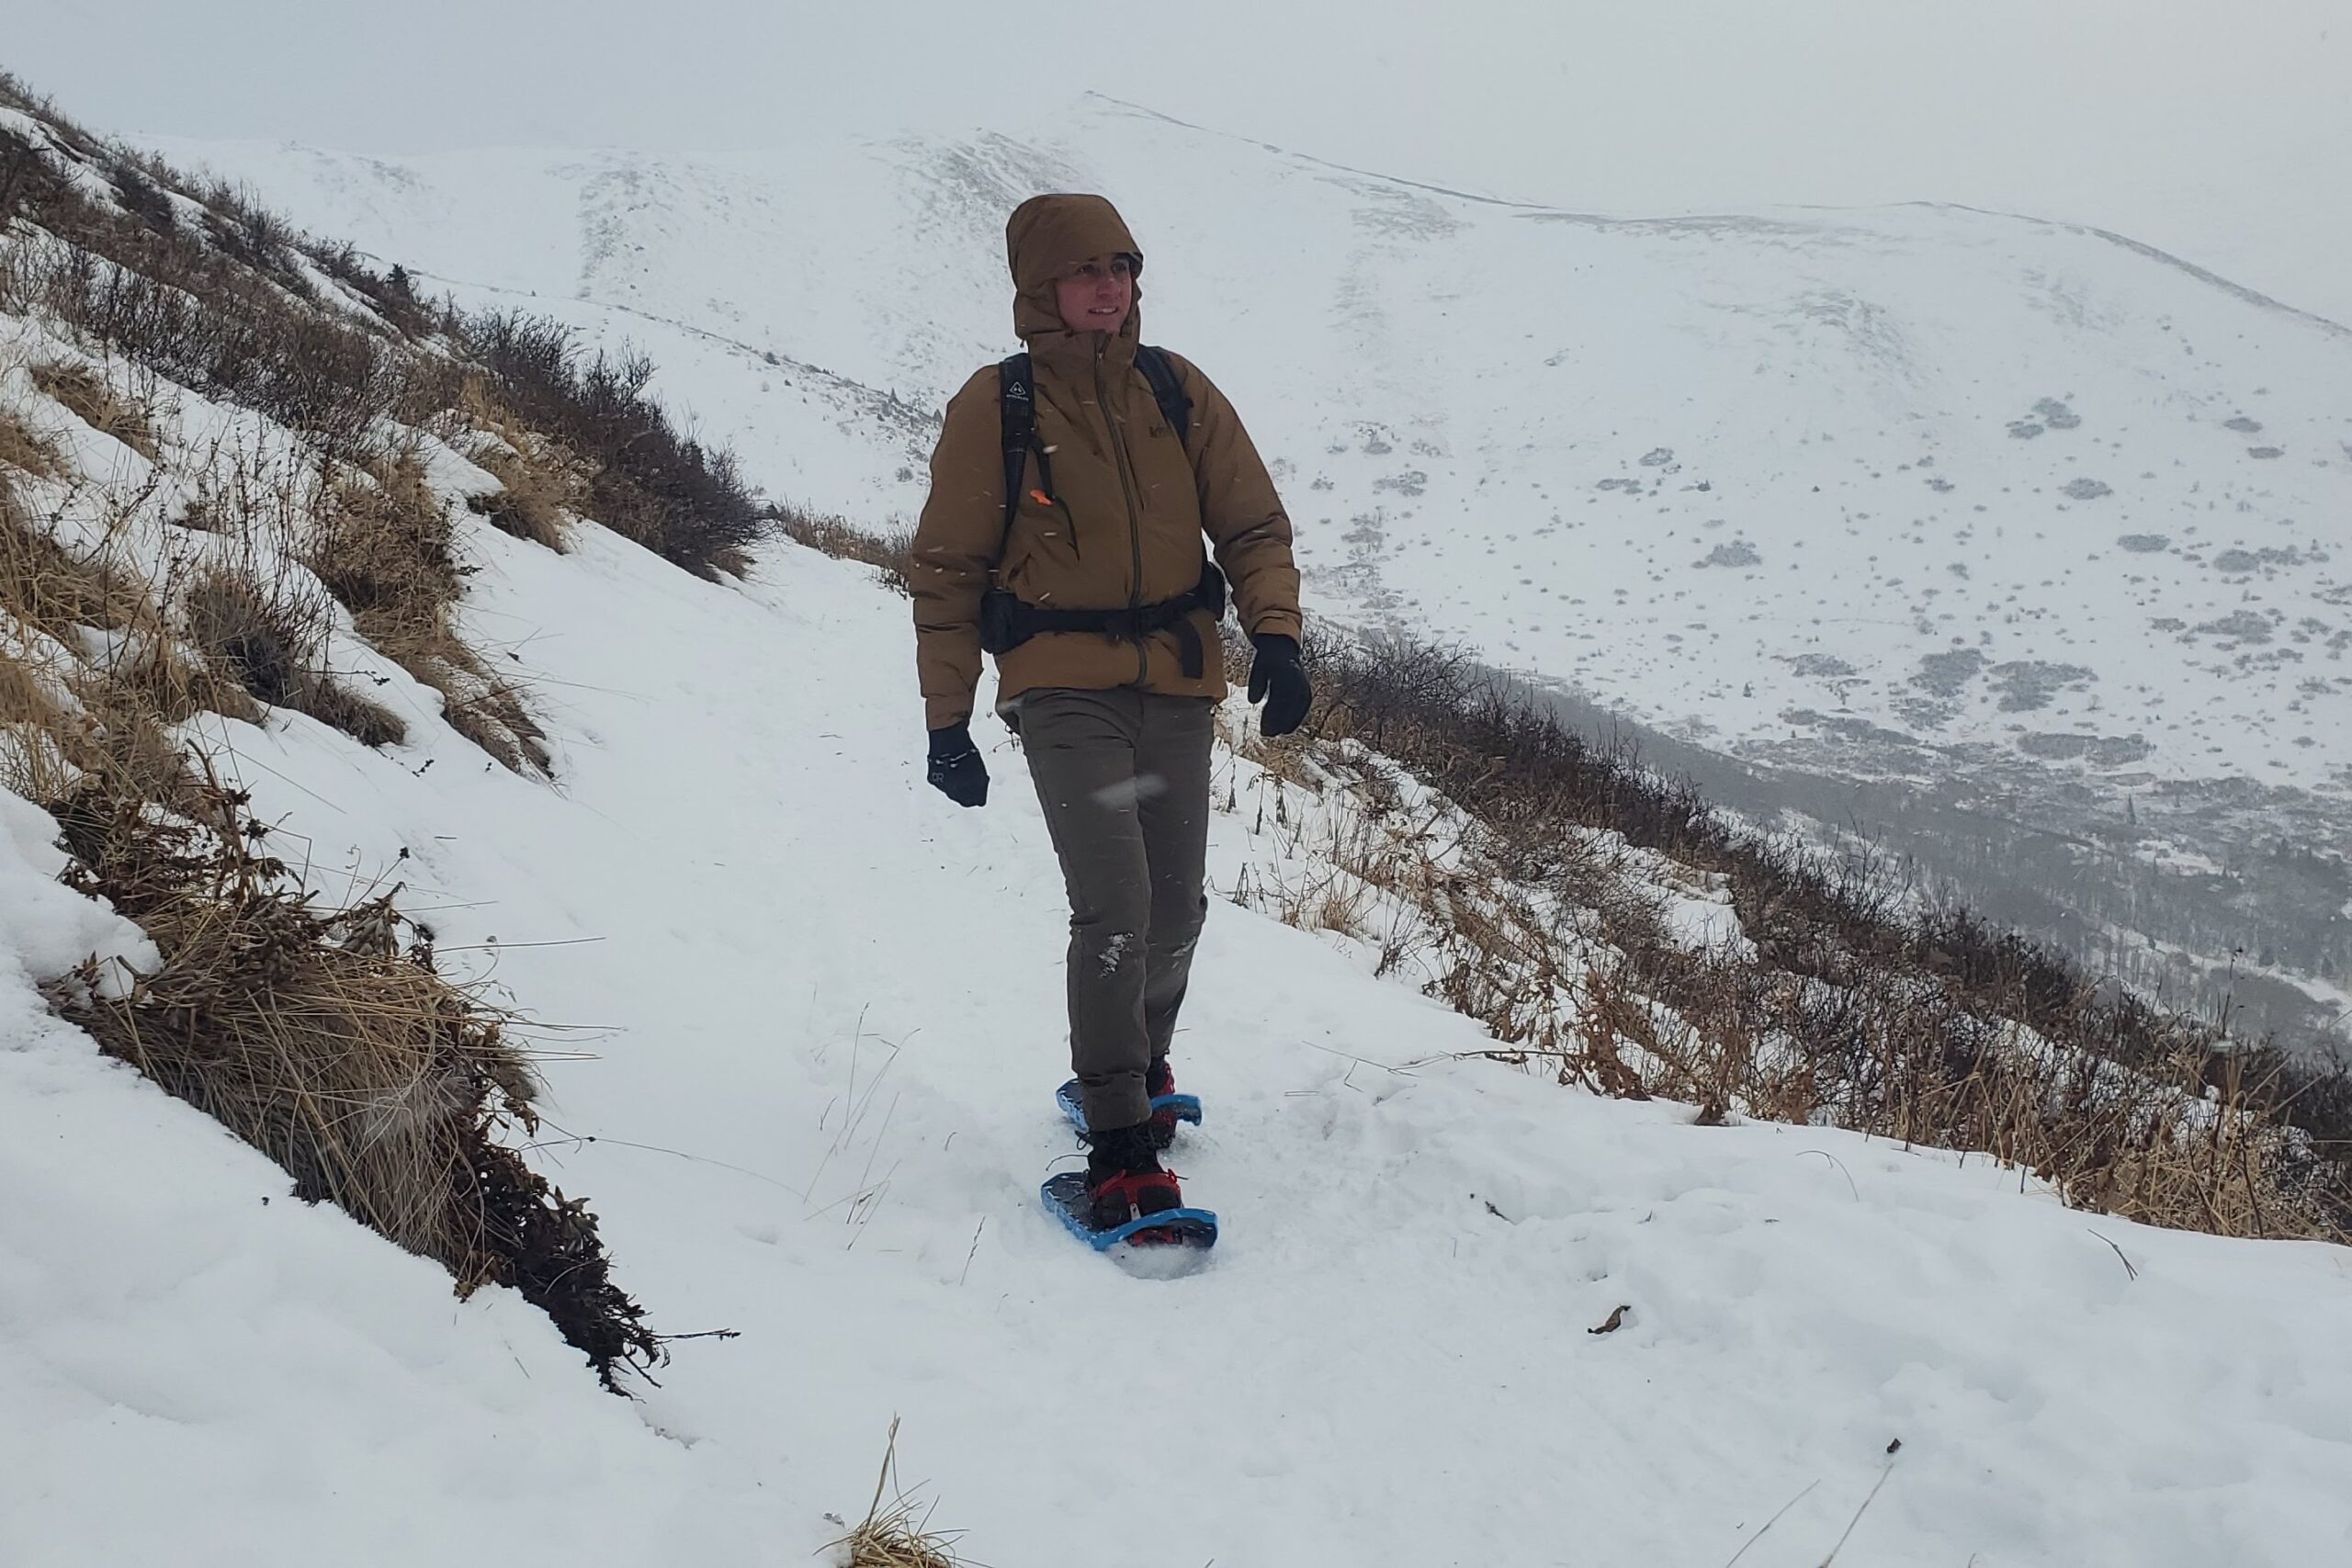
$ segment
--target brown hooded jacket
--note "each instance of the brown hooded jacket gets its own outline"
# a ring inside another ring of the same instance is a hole
[[[1099,196],[1046,195],[1023,202],[1007,224],[1008,254],[1016,288],[1015,328],[1032,354],[1037,436],[1049,455],[1054,494],[1046,498],[1034,456],[1025,469],[1021,506],[1006,528],[999,367],[979,370],[950,401],[931,466],[931,489],[913,542],[912,581],[918,670],[932,729],[968,718],[980,670],[979,605],[992,581],[1034,606],[1123,610],[1177,598],[1200,581],[1204,533],[1227,579],[1244,631],[1300,636],[1301,623],[1291,527],[1265,468],[1229,402],[1198,369],[1173,353],[1168,356],[1192,402],[1189,443],[1167,423],[1136,360],[1141,297],[1117,333],[1074,331],[1060,320],[1056,280],[1094,255],[1128,254],[1140,276],[1141,254],[1114,207]],[[1043,633],[998,658],[1001,703],[1035,688],[1137,688],[1159,694],[1221,697],[1225,690],[1216,629],[1204,611],[1191,617],[1208,653],[1200,677],[1183,675],[1177,635],[1165,631],[1139,645],[1089,632]]]

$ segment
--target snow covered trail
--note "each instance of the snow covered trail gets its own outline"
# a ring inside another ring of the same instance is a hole
[[[434,1272],[323,1213],[258,1206],[274,1173],[127,1075],[82,1059],[56,1025],[0,1059],[0,1170],[14,1199],[0,1208],[0,1402],[41,1416],[0,1427],[0,1559],[13,1565],[435,1562],[493,1537],[514,1562],[732,1565],[800,1561],[863,1507],[893,1414],[906,1478],[927,1481],[976,1557],[1000,1564],[1724,1564],[1787,1506],[1743,1568],[1813,1568],[1883,1481],[1841,1561],[1888,1565],[2268,1564],[2352,1557],[2352,1253],[2318,1246],[2232,1243],[2077,1213],[1990,1166],[1804,1128],[1692,1126],[1687,1107],[1603,1101],[1454,1054],[1485,1043],[1475,1026],[1296,931],[1222,903],[1212,911],[1176,1062],[1209,1116],[1173,1160],[1226,1235],[1200,1273],[1141,1280],[1072,1245],[1036,1206],[1035,1186],[1073,1146],[1051,1103],[1061,1055],[1062,891],[1018,754],[994,750],[991,804],[962,813],[924,788],[906,609],[854,569],[787,549],[741,590],[696,582],[594,528],[564,558],[475,527],[474,627],[514,650],[560,745],[554,791],[501,773],[440,726],[379,757],[298,718],[234,739],[264,811],[311,840],[313,864],[401,876],[452,962],[476,962],[594,1060],[550,1063],[548,1166],[602,1214],[619,1275],[666,1332],[741,1331],[686,1344],[639,1408],[601,1396],[547,1327],[503,1292],[453,1307]],[[208,1490],[171,1471],[165,1507],[120,1508],[123,1469],[204,1454],[250,1483]],[[1250,824],[1220,817],[1212,874],[1226,881]]]

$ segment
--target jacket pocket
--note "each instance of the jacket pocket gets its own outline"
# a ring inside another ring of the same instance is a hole
[[[1040,504],[1034,496],[1025,496],[1009,532],[997,570],[998,581],[1028,603],[1042,604],[1068,597],[1068,583],[1080,573],[1081,558],[1073,519],[1065,503]]]

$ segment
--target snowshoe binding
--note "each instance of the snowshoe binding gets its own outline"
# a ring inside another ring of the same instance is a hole
[[[1208,1247],[1217,1237],[1215,1213],[1184,1206],[1178,1178],[1159,1166],[1148,1123],[1089,1136],[1091,1148],[1087,1170],[1058,1173],[1040,1189],[1044,1201],[1069,1230],[1099,1251],[1120,1246]]]

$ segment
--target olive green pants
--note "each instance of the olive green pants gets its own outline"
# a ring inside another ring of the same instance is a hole
[[[1167,1055],[1206,910],[1204,874],[1210,790],[1212,701],[1122,689],[1097,691],[1054,688],[1027,692],[1016,702],[1018,728],[1066,882],[1071,914],[1067,981],[1072,1063],[1091,1129],[1130,1127],[1149,1119],[1147,1070]]]

